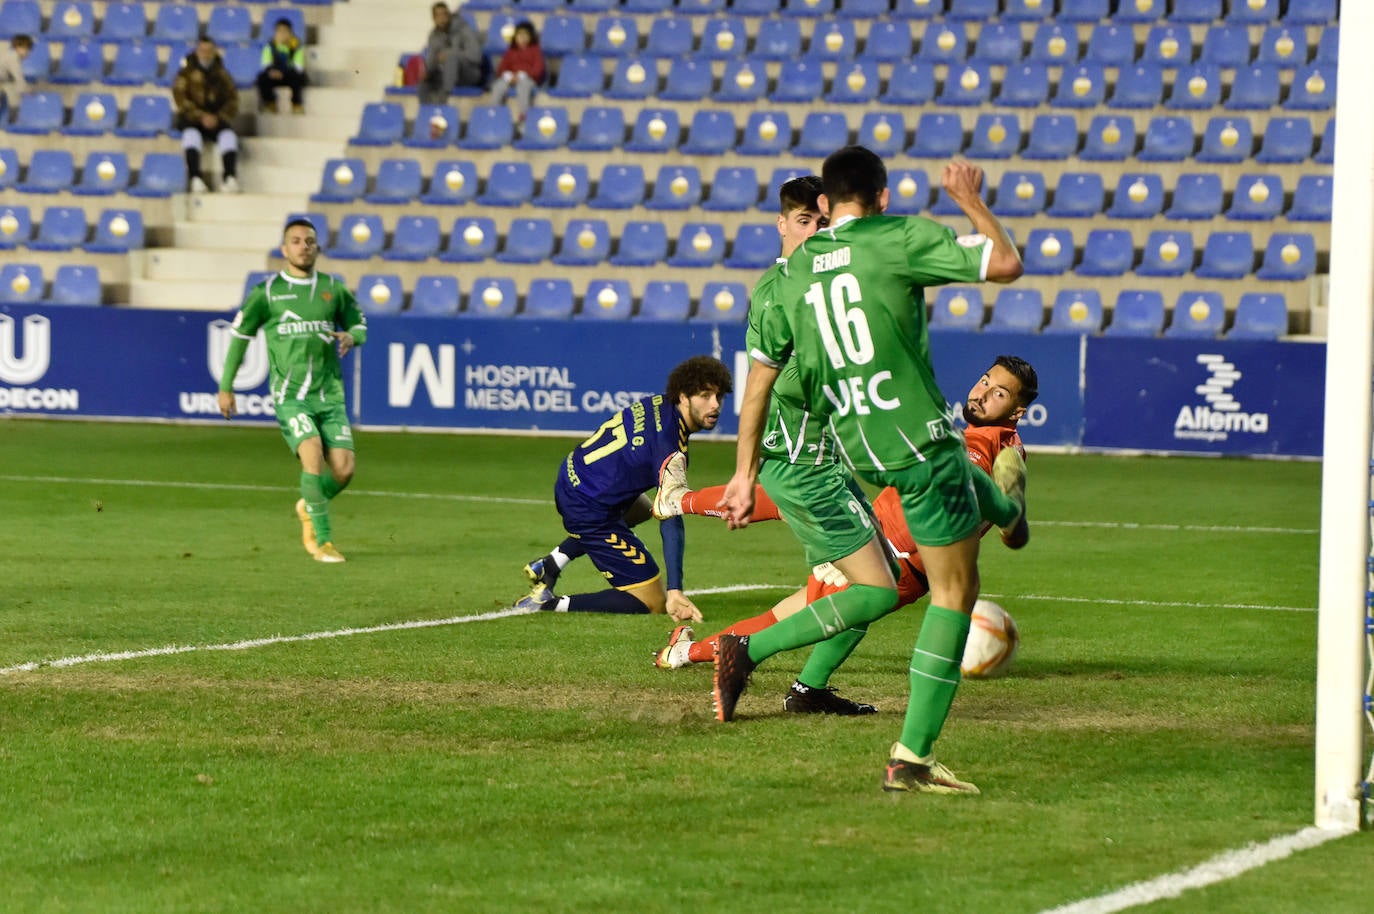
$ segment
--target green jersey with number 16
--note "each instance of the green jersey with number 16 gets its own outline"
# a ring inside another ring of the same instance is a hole
[[[923,461],[928,449],[960,445],[960,437],[934,375],[930,359],[923,287],[950,282],[983,281],[993,244],[981,234],[959,238],[951,230],[923,217],[874,216],[846,217],[808,239],[790,257],[773,291],[774,305],[763,312],[756,358],[779,366],[795,360],[806,402],[815,410],[827,408],[848,460],[859,470],[896,470]]]

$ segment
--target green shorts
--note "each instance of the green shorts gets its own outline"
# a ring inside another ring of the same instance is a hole
[[[812,566],[846,557],[865,545],[878,531],[867,496],[841,464],[835,463],[821,466],[791,464],[781,460],[763,459],[758,481],[777,505],[782,518],[802,545],[808,562]]]
[[[866,472],[864,477],[874,484],[894,487],[899,494],[904,515],[914,543],[932,546],[947,546],[976,534],[982,520],[971,475],[975,471],[960,438],[951,438],[951,446],[925,451],[927,459],[915,465],[896,470]]]
[[[321,437],[327,450],[337,449],[354,450],[354,444],[345,404],[340,401],[318,401],[311,402],[291,400],[276,404],[275,412],[284,437],[292,452],[296,453],[302,442],[313,437]]]

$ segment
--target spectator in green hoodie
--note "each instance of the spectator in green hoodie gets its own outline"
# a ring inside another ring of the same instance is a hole
[[[307,82],[304,53],[301,41],[295,34],[290,19],[282,18],[276,21],[272,40],[263,46],[261,57],[261,69],[257,81],[261,110],[275,114],[279,110],[275,91],[282,86],[289,88],[293,113],[303,113],[303,90]]]

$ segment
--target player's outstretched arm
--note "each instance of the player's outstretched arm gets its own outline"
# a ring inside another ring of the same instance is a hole
[[[980,195],[984,171],[965,160],[954,160],[946,166],[942,175],[942,185],[948,194],[970,219],[975,231],[992,240],[993,250],[988,263],[986,278],[990,282],[1007,283],[1020,277],[1024,271],[1020,255],[1000,221],[995,218]]]
[[[780,369],[756,360],[751,366],[741,404],[735,474],[727,485],[721,505],[725,510],[725,517],[731,529],[741,528],[748,525],[754,509],[754,487],[757,480],[762,434],[766,417],[768,400]]]
[[[669,589],[667,593],[666,611],[669,616],[677,622],[700,622],[704,620],[700,611],[683,591]]]

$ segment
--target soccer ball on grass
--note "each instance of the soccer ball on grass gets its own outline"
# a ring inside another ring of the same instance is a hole
[[[995,678],[1004,675],[1010,668],[1018,650],[1020,639],[1017,627],[1009,613],[999,605],[991,601],[979,599],[972,610],[972,622],[961,664],[962,673],[965,678],[982,679]]]

